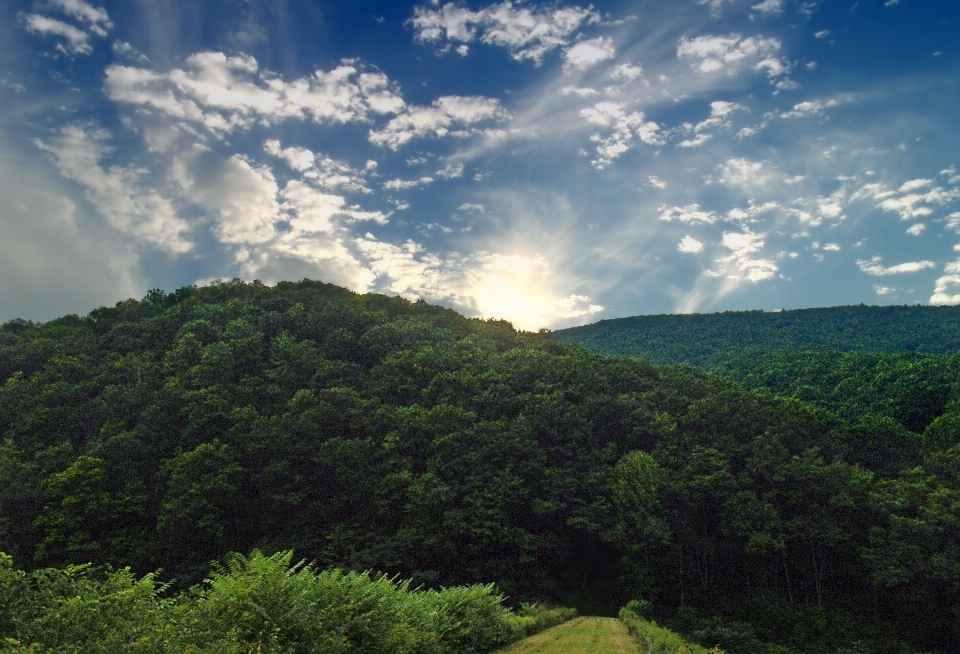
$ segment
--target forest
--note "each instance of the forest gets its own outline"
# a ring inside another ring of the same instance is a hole
[[[598,342],[571,343],[570,332],[521,332],[505,321],[469,319],[441,307],[304,280],[269,286],[235,280],[163,292],[47,322],[11,320],[0,328],[0,547],[0,593],[9,599],[47,588],[64,601],[79,578],[100,589],[112,579],[139,588],[196,651],[204,651],[192,608],[164,614],[226,583],[259,561],[279,579],[353,576],[411,593],[410,607],[452,592],[473,593],[515,622],[537,602],[574,607],[589,615],[616,615],[624,605],[704,646],[738,653],[960,652],[960,372],[957,309],[855,307],[751,316],[766,339],[714,337],[731,331],[707,320],[694,329],[651,329],[647,351],[588,352]],[[0,640],[22,641],[31,612],[0,600]],[[267,638],[238,624],[225,638]],[[833,341],[812,338],[833,329]]]
[[[882,307],[858,305],[768,312],[751,311],[680,315],[654,315],[605,320],[584,326],[555,331],[554,339],[580,344],[594,353],[642,358],[659,365],[686,364],[712,370],[747,352],[818,350],[842,352],[954,354],[960,350],[960,306],[890,306]]]

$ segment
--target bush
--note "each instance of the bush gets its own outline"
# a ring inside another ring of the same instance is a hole
[[[716,647],[709,649],[686,642],[677,634],[641,617],[630,608],[624,607],[619,614],[619,618],[638,642],[640,646],[640,651],[644,654],[724,654],[723,650]]]
[[[153,573],[137,580],[129,569],[98,571],[87,565],[40,569],[29,574],[13,569],[11,557],[0,552],[0,651],[15,652],[93,652],[112,653],[164,651],[153,648],[149,643],[152,634],[158,631],[161,618],[158,594],[164,588],[157,584]]]
[[[318,571],[304,562],[294,563],[292,551],[267,556],[256,550],[248,557],[231,553],[202,584],[167,600],[159,596],[165,589],[152,574],[138,580],[128,570],[98,570],[88,565],[41,569],[28,574],[13,568],[12,558],[0,552],[0,651],[4,654],[65,653],[218,654],[481,654],[573,617],[573,610],[524,605],[518,613],[510,612],[492,584],[426,590],[410,589],[410,583],[379,575],[332,570]]]
[[[575,617],[577,613],[575,609],[561,607],[551,608],[535,603],[525,603],[514,613],[506,618],[513,633],[513,640],[518,640],[533,635],[551,627],[561,624]]]

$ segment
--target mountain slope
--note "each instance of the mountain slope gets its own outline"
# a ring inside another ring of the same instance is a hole
[[[931,650],[957,650],[960,637],[954,617],[960,610],[960,558],[955,525],[960,523],[960,415],[951,404],[919,435],[890,420],[857,421],[799,399],[752,392],[738,383],[686,366],[658,367],[637,359],[607,357],[496,321],[471,320],[446,309],[304,281],[269,287],[235,281],[162,293],[42,324],[14,320],[0,328],[0,544],[23,569],[83,563],[130,565],[139,575],[159,568],[180,587],[201,579],[211,561],[229,551],[290,550],[320,566],[379,571],[431,587],[494,582],[515,602],[549,600],[607,616],[632,599],[648,599],[664,621],[682,608],[717,634],[750,622],[759,641],[777,641],[806,652],[831,652],[856,640]]]
[[[772,312],[753,311],[706,314],[641,316],[602,321],[589,325],[554,332],[553,337],[559,341],[578,344],[595,353],[643,358],[660,365],[685,363],[711,370],[737,355],[753,350],[779,350],[820,349],[844,352],[873,352],[882,353],[913,352],[937,354],[952,354],[960,351],[960,307],[895,306],[887,307],[870,307],[854,306]]]

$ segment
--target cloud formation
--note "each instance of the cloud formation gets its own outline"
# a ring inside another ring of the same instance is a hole
[[[190,228],[186,221],[179,217],[171,202],[143,182],[141,171],[134,166],[103,166],[101,162],[113,150],[107,143],[110,139],[109,133],[94,125],[71,124],[61,128],[57,134],[46,141],[35,139],[34,144],[40,149],[50,154],[62,176],[79,183],[84,189],[86,198],[113,228],[145,245],[150,245],[171,253],[182,253],[191,249],[193,243],[185,237]]]
[[[582,41],[567,49],[564,55],[565,60],[564,69],[584,69],[589,68],[603,61],[615,58],[616,52],[612,40],[608,37],[598,37],[593,39]],[[630,74],[631,70],[621,68],[619,74],[624,75]]]
[[[249,128],[256,123],[268,125],[290,119],[329,123],[363,122],[372,114],[393,114],[403,109],[405,104],[384,74],[375,72],[363,72],[353,63],[344,63],[330,71],[317,70],[310,76],[286,82],[278,76],[261,70],[255,58],[244,54],[228,56],[220,52],[201,52],[188,57],[184,68],[162,73],[146,68],[113,64],[106,69],[105,89],[111,100],[157,112],[166,117],[201,125],[218,135]]]
[[[591,162],[594,167],[602,170],[631,148],[636,138],[647,145],[663,145],[664,139],[659,127],[655,122],[647,120],[642,112],[626,112],[624,104],[615,102],[600,102],[591,107],[581,110],[579,115],[589,123],[611,129],[606,135],[594,134],[590,140],[598,144],[596,150],[599,156]]]
[[[677,46],[677,58],[692,60],[692,68],[701,74],[712,74],[722,72],[731,72],[752,62],[757,70],[767,69],[769,76],[777,76],[789,71],[789,66],[774,56],[781,48],[781,42],[774,38],[765,38],[759,35],[745,38],[738,34],[710,35],[700,36],[690,39],[682,36]]]
[[[509,0],[499,4],[492,4],[475,12],[450,2],[435,10],[418,6],[409,22],[419,42],[434,44],[443,41],[468,43],[478,39],[481,43],[503,47],[518,61],[531,60],[538,66],[542,64],[545,57],[550,51],[567,46],[570,39],[581,26],[598,23],[600,19],[599,13],[592,8],[568,7],[538,8],[516,7]]]
[[[445,96],[438,99],[430,106],[408,106],[403,112],[392,119],[381,129],[370,131],[370,142],[396,150],[415,138],[454,136],[466,136],[471,133],[463,129],[485,121],[506,119],[508,115],[496,99],[477,97]],[[450,130],[459,126],[460,130]]]
[[[876,276],[884,276],[916,272],[933,267],[937,264],[931,261],[926,261],[908,262],[888,267],[882,266],[882,257],[876,256],[869,260],[858,260],[857,263],[861,270],[869,275]]]

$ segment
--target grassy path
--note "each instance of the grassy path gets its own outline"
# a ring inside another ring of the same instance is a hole
[[[499,650],[498,654],[637,654],[638,650],[637,645],[621,622],[613,618],[581,617],[552,628]]]

